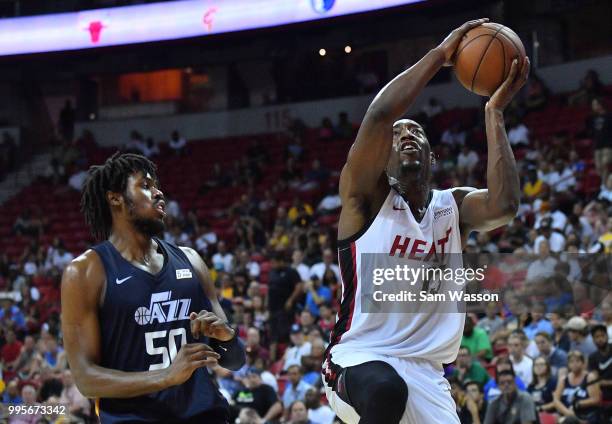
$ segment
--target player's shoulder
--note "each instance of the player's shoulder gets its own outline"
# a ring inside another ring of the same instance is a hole
[[[477,188],[466,186],[460,186],[456,187],[453,187],[448,190],[455,196],[460,195],[464,196],[471,192],[479,190]]]
[[[193,268],[197,271],[202,272],[206,272],[207,268],[206,264],[202,258],[196,250],[190,247],[182,246],[176,246],[179,250],[183,252]]]
[[[104,282],[106,278],[104,270],[104,266],[100,257],[96,251],[92,249],[89,249],[75,258],[65,267],[63,275],[62,282],[64,285],[74,283],[82,287],[83,283],[96,284],[100,284]]]
[[[454,187],[448,190],[452,193],[452,194],[454,198],[457,205],[460,206],[463,200],[469,193],[477,191],[479,189],[472,187],[464,186],[460,186],[458,187]]]
[[[185,246],[174,246],[177,248],[185,254],[190,260],[193,258],[199,258],[199,254],[193,248]]]
[[[81,273],[86,272],[92,268],[97,268],[95,267],[104,268],[100,257],[96,251],[92,249],[89,249],[84,252],[69,262],[65,269],[65,272],[72,273]]]
[[[193,262],[193,258],[200,258],[199,255],[193,248],[185,246],[180,246],[176,244],[166,241],[158,239],[155,239],[155,242],[159,244],[163,244],[164,248],[171,250],[174,252],[179,252],[185,255],[190,262]]]

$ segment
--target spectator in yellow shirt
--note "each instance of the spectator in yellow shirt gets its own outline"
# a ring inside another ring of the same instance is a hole
[[[279,225],[276,225],[272,234],[268,242],[269,247],[277,251],[282,251],[288,248],[290,243],[290,240],[283,227]]]
[[[541,194],[544,188],[544,183],[538,176],[536,168],[532,168],[528,170],[527,180],[523,188],[523,193],[528,201],[532,201]]]
[[[610,254],[608,253],[612,253],[612,217],[608,217],[607,221],[606,232],[597,240],[601,243],[602,243],[605,249],[605,253]]]
[[[302,206],[305,211],[307,215],[312,216],[314,212],[312,206],[307,203],[304,203],[303,201],[296,197],[293,202],[293,204],[288,213],[288,217],[293,223],[297,219],[300,213],[300,206]]]

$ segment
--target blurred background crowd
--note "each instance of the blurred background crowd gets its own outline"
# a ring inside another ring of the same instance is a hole
[[[457,361],[446,368],[462,423],[512,422],[510,415],[530,410],[542,420],[601,423],[612,402],[612,351],[607,343],[612,332],[612,299],[609,295],[609,254],[612,248],[612,180],[609,148],[612,137],[609,86],[586,92],[552,94],[535,74],[507,114],[507,129],[521,175],[523,196],[520,211],[510,225],[492,233],[472,234],[465,251],[466,266],[489,264],[481,289],[501,294],[502,302],[470,305],[461,349]],[[340,166],[357,128],[341,111],[336,118],[326,119],[319,128],[308,128],[297,119],[272,139],[257,137],[236,141],[244,153],[230,164],[213,163],[204,179],[179,181],[193,197],[211,200],[226,198],[226,207],[187,205],[169,188],[165,240],[196,249],[208,263],[222,306],[247,346],[247,364],[236,373],[218,367],[211,370],[240,423],[308,422],[326,424],[335,421],[322,393],[321,364],[342,296],[341,272],[337,264],[336,227],[341,204],[337,188]],[[58,289],[62,268],[78,254],[78,243],[68,250],[60,228],[50,224],[40,205],[33,205],[15,218],[10,233],[28,242],[18,256],[0,255],[0,284],[6,290],[0,315],[3,402],[14,404],[68,404],[74,416],[86,421],[92,419],[92,403],[80,394],[73,381],[61,345]],[[433,177],[437,188],[466,185],[484,187],[487,149],[479,110],[446,110],[441,101],[432,98],[415,118],[423,123],[437,158]],[[110,152],[98,146],[88,133],[59,146],[47,174],[35,182],[70,204],[78,196],[87,165]],[[161,188],[176,163],[197,162],[200,151],[175,130],[163,144],[145,138],[134,129],[122,150],[144,154],[159,163]],[[575,111],[583,120],[575,122],[576,132],[557,131],[546,141],[535,136],[532,123],[550,111]],[[584,77],[598,79],[593,72]]]

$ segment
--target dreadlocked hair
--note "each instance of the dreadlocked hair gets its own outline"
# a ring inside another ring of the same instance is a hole
[[[156,165],[143,155],[116,152],[102,165],[91,166],[88,171],[88,175],[83,188],[80,205],[82,212],[94,238],[99,241],[105,240],[109,237],[112,226],[112,214],[106,195],[108,191],[119,193],[125,193],[128,177],[135,172],[142,172],[145,176],[148,172],[156,182]]]

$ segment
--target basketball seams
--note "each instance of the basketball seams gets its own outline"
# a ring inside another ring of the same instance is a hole
[[[476,75],[473,92],[482,96],[491,97],[496,89],[502,84],[504,80],[506,62],[504,55],[504,50],[503,41],[495,37],[488,49],[484,52],[481,64]],[[501,67],[501,73],[499,70]]]
[[[461,47],[461,49],[457,51],[455,55],[455,59],[458,59],[461,52],[473,42],[479,38],[486,36],[494,36],[494,34],[488,33],[484,34],[481,34],[475,37],[468,41],[465,45]]]
[[[491,39],[488,44],[486,48],[482,54],[479,61],[472,78],[472,81],[470,90],[473,91],[476,78],[478,74],[478,72],[483,60],[487,53],[493,41],[496,37],[503,27],[499,27],[496,31],[491,37]]]
[[[506,60],[505,47],[504,42],[503,42],[498,38],[496,36],[496,40],[500,43],[502,50],[502,55],[503,63],[502,70],[502,74],[500,82],[500,86],[504,82],[506,75],[505,71],[506,67]]]
[[[518,46],[513,39],[513,37],[511,37],[502,31],[499,34],[505,37],[514,47],[516,51],[517,55],[519,55],[521,54],[521,50]],[[518,58],[521,59],[522,61],[522,58]]]
[[[475,41],[479,38],[489,36],[490,38],[493,34],[493,31],[487,28],[490,32],[480,34],[469,40],[464,45],[460,46],[460,49],[456,52],[454,56],[454,60],[455,72],[458,78],[465,87],[468,88],[466,84],[470,81],[463,82],[459,76],[460,74],[458,73],[457,66],[460,62],[459,59],[462,52]]]

